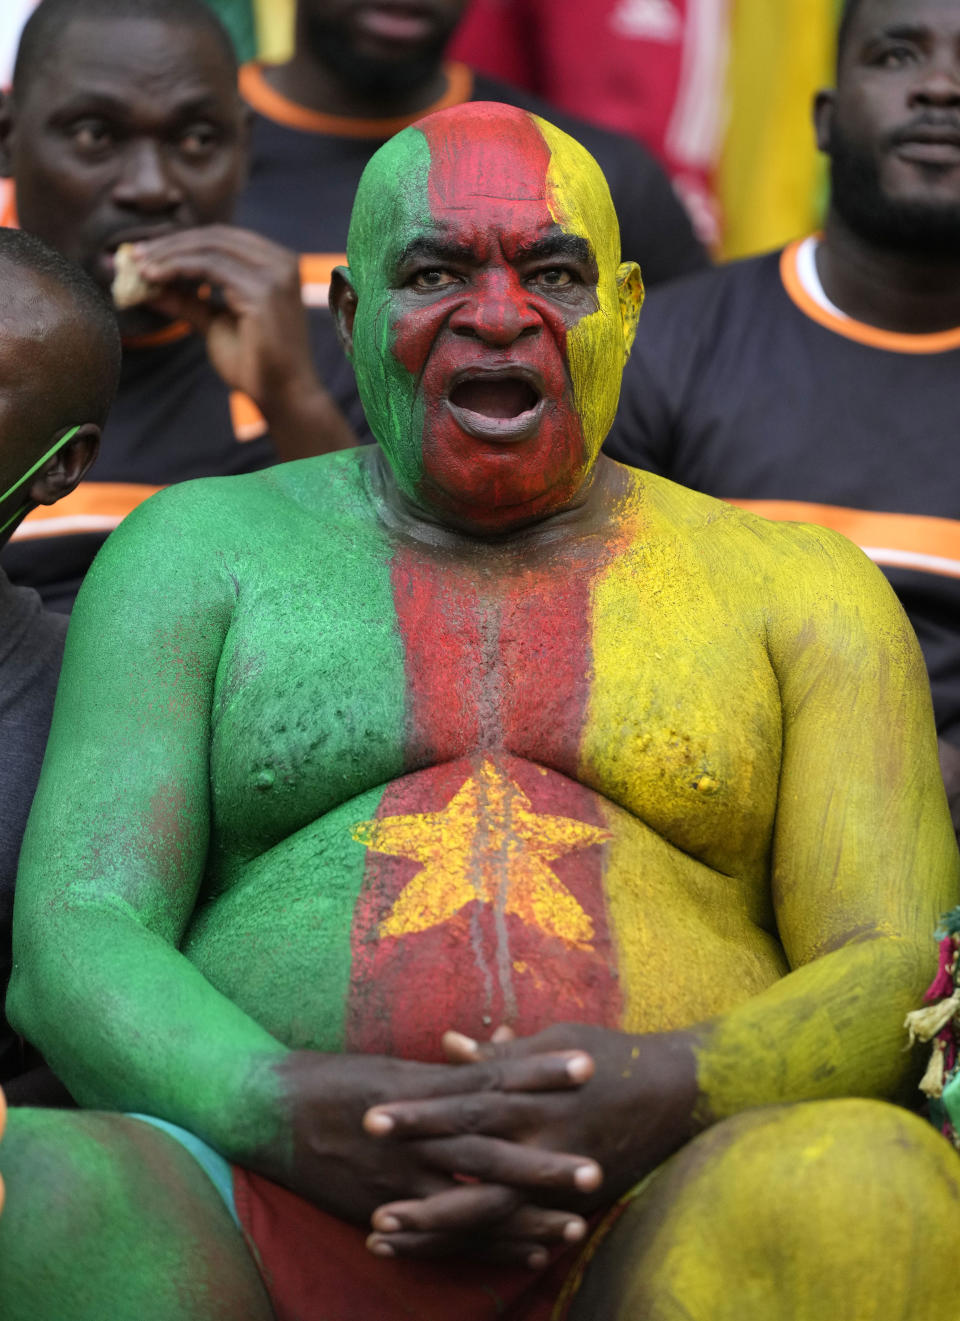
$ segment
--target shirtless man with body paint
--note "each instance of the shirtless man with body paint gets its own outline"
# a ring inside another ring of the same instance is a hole
[[[931,1321],[943,1313],[939,1265],[956,1254],[960,1166],[932,1128],[878,1099],[908,1094],[914,1062],[903,1050],[902,1023],[933,973],[935,922],[956,899],[958,866],[921,656],[891,589],[853,545],[825,530],[773,523],[600,458],[642,295],[637,267],[621,263],[615,216],[599,169],[573,140],[520,110],[475,103],[431,116],[386,144],[364,173],[333,303],[379,448],[177,487],[149,501],[109,540],[77,602],[54,729],[19,877],[12,1017],[67,1081],[84,1111],[12,1111],[0,1155],[8,1202],[0,1227],[0,1314],[8,1321],[45,1316],[308,1321],[368,1318],[649,1318]]]

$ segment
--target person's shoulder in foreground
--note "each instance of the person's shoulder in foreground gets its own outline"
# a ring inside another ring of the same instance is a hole
[[[37,239],[15,230],[0,230],[0,373],[4,382],[0,407],[0,545],[4,544],[32,507],[53,504],[71,492],[91,465],[118,377],[120,344],[111,310],[87,276]],[[10,969],[10,930],[14,882],[20,843],[37,782],[51,717],[67,623],[64,617],[45,613],[35,593],[12,586],[0,570],[0,791],[0,990],[5,988]],[[21,1068],[20,1053],[5,1019],[0,1019],[0,1081],[9,1081]]]

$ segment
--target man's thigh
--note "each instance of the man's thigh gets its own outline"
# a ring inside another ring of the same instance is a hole
[[[272,1314],[253,1262],[223,1200],[194,1158],[171,1136],[141,1121],[115,1114],[12,1109],[0,1150],[0,1169],[6,1184],[6,1203],[0,1222],[0,1315],[7,1321],[67,1318],[80,1321],[270,1321]]]
[[[940,1321],[950,1305],[945,1273],[960,1254],[960,1160],[944,1139],[915,1115],[877,1102],[846,1100],[751,1111],[712,1129],[687,1146],[642,1186],[593,1255],[569,1313],[571,1321],[779,1321],[822,1321],[825,1317],[856,1321]]]

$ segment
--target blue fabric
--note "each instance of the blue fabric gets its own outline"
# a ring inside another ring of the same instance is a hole
[[[161,1119],[144,1114],[132,1113],[128,1116],[143,1121],[167,1133],[181,1144],[196,1160],[215,1186],[237,1227],[241,1228],[235,1202],[231,1167],[225,1159],[207,1144],[187,1130]]]

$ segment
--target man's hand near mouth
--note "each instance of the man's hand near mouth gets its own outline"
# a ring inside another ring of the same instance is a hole
[[[205,336],[210,361],[229,388],[248,394],[263,414],[280,457],[285,461],[353,447],[358,440],[316,373],[312,360],[305,314],[301,300],[298,262],[294,253],[252,232],[223,224],[187,229],[133,245],[141,278],[161,291],[148,305],[170,318],[186,320]]]

